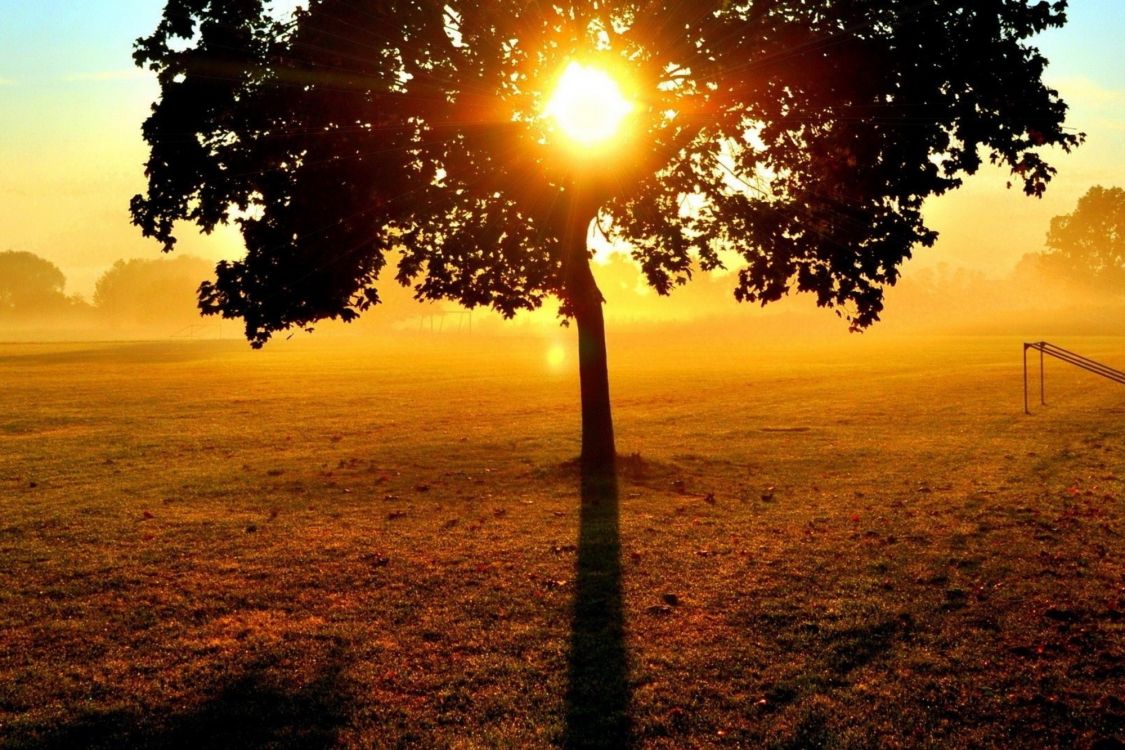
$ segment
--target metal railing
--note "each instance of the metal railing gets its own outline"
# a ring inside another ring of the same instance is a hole
[[[1120,371],[1101,363],[1045,341],[1023,344],[1024,397],[1025,413],[1030,415],[1029,402],[1028,365],[1027,358],[1028,349],[1039,351],[1040,394],[1041,405],[1045,405],[1045,392],[1044,359],[1045,355],[1055,358],[1112,381],[1125,385],[1125,372]]]

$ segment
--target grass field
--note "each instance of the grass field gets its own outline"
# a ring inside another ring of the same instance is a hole
[[[285,341],[258,353],[234,343],[0,345],[0,748],[523,747],[572,746],[839,748],[1121,748],[1125,737],[1125,388],[1048,362],[1046,406],[1024,416],[1018,339],[888,341],[866,337],[818,347],[609,342],[621,465],[618,486],[581,487],[573,462],[578,434],[576,367],[548,368],[542,341],[437,337],[373,345]],[[1125,339],[1074,339],[1058,342],[1125,370]]]

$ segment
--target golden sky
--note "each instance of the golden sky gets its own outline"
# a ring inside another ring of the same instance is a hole
[[[152,30],[160,14],[161,0],[43,0],[0,0],[0,250],[30,250],[56,263],[68,277],[68,292],[89,295],[98,276],[119,258],[157,257],[160,249],[129,224],[128,199],[144,187],[143,168],[146,152],[139,128],[158,89],[150,77],[131,68],[132,40]],[[1051,154],[1059,175],[1043,200],[1028,199],[1018,190],[1005,190],[1006,174],[986,168],[955,193],[932,202],[927,208],[929,220],[943,235],[934,250],[923,250],[915,265],[945,263],[998,275],[1008,271],[1024,253],[1041,249],[1050,217],[1071,211],[1078,197],[1094,184],[1125,185],[1125,67],[1120,62],[1120,40],[1125,39],[1125,3],[1120,0],[1073,0],[1068,27],[1046,34],[1037,41],[1052,62],[1047,78],[1071,105],[1070,125],[1088,134],[1088,143],[1072,155]],[[206,238],[187,228],[181,231],[180,251],[215,259],[239,255],[238,234],[228,230]]]

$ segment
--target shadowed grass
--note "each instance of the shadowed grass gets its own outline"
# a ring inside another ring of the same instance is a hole
[[[581,504],[576,568],[575,599],[570,651],[565,746],[572,748],[626,748],[632,745],[628,716],[629,700],[628,668],[624,634],[620,551],[618,482],[614,472],[595,472],[584,470],[581,480]]]
[[[341,685],[343,662],[337,649],[320,660],[318,671],[302,684],[280,683],[271,673],[269,659],[248,665],[241,674],[196,705],[171,713],[159,712],[135,714],[123,709],[102,710],[79,715],[66,725],[4,745],[14,750],[138,750],[145,747],[163,750],[266,750],[313,750],[335,746],[340,730],[350,715],[352,698]]]

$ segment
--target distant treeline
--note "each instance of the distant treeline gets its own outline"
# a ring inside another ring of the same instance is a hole
[[[28,252],[9,251],[0,253],[0,330],[24,328],[65,328],[86,329],[99,326],[141,328],[186,325],[200,319],[195,304],[196,290],[200,282],[212,273],[212,264],[202,259],[189,256],[170,258],[123,260],[117,262],[98,279],[92,300],[65,293],[66,280],[62,271],[50,261]]]
[[[1074,213],[1054,218],[1046,238],[1047,252],[1028,253],[1005,278],[991,278],[977,272],[940,266],[929,269],[907,269],[897,286],[887,290],[883,321],[874,330],[1028,334],[1041,333],[1125,334],[1125,190],[1095,186],[1079,202]],[[118,261],[99,278],[91,301],[65,294],[66,277],[54,263],[28,252],[0,251],[0,336],[20,331],[88,332],[121,336],[167,336],[218,323],[201,317],[196,304],[198,285],[215,274],[211,261],[183,256]],[[637,263],[625,254],[613,254],[593,269],[605,298],[607,324],[620,329],[693,328],[768,335],[819,335],[846,330],[846,325],[827,312],[815,310],[807,298],[788,300],[764,309],[734,302],[738,268],[708,273],[695,268],[690,281],[662,297],[650,287]],[[422,302],[395,281],[396,264],[392,258],[378,286],[380,302],[347,330],[358,333],[401,331],[465,331],[463,311],[449,303]],[[549,305],[538,313],[519,316],[513,324],[486,310],[473,312],[473,330],[502,334],[557,327],[557,306]],[[227,335],[234,336],[238,324],[232,324]]]
[[[63,334],[67,332],[110,334],[116,336],[161,336],[190,335],[193,330],[214,328],[218,321],[201,315],[197,305],[199,285],[214,276],[214,263],[188,255],[117,261],[98,278],[91,298],[66,294],[66,278],[61,269],[48,260],[29,252],[8,250],[0,253],[0,337],[20,332]],[[373,325],[382,327],[435,314],[439,306],[414,300],[412,291],[391,281],[380,286],[382,302],[368,317],[364,327]],[[227,328],[233,336],[237,327],[235,323]]]

